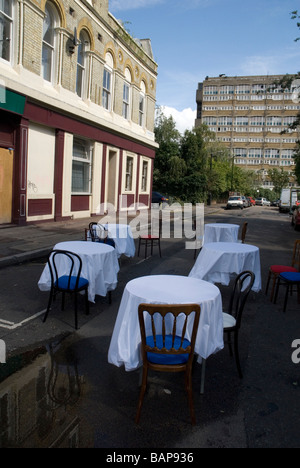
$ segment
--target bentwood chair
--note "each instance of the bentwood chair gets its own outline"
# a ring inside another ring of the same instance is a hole
[[[115,243],[114,240],[108,237],[108,229],[104,226],[95,222],[91,222],[89,225],[89,230],[90,238],[92,242],[97,242],[104,243],[113,247],[115,247]]]
[[[234,353],[239,377],[242,378],[243,376],[240,363],[239,354],[238,340],[240,328],[241,326],[242,316],[247,299],[254,283],[255,277],[254,273],[249,271],[244,271],[236,277],[230,299],[228,311],[223,313],[223,327],[224,333],[227,338],[231,357],[233,354],[231,343],[231,335],[234,334]]]
[[[62,298],[61,309],[64,310],[65,294],[68,293],[75,296],[74,297],[75,329],[78,329],[78,317],[77,308],[78,310],[77,297],[79,292],[85,291],[85,302],[86,314],[89,315],[88,289],[89,283],[87,279],[81,277],[82,265],[82,261],[79,255],[72,252],[60,250],[53,250],[48,257],[48,262],[51,278],[51,286],[49,299],[47,309],[43,321],[44,323],[48,316],[52,302],[55,298],[57,293],[62,292]],[[63,270],[68,272],[63,274],[58,273]]]
[[[280,274],[284,273],[289,272],[297,273],[300,269],[300,240],[295,240],[294,246],[291,265],[279,265],[275,264],[270,266],[267,281],[266,290],[266,294],[268,294],[268,291],[271,280],[272,280],[271,301],[273,301],[275,289],[276,289],[276,283]]]
[[[199,323],[200,313],[200,306],[196,304],[173,305],[151,304],[139,304],[138,313],[141,335],[141,347],[143,363],[143,371],[142,382],[136,417],[136,423],[139,423],[142,405],[147,385],[148,370],[167,372],[185,372],[185,384],[188,397],[192,425],[196,423],[194,410],[192,390],[192,367],[195,343]],[[147,337],[146,333],[146,323],[150,320],[151,326],[151,332]],[[187,330],[190,331],[190,338],[187,338]]]
[[[275,304],[277,301],[278,294],[279,288],[283,284],[286,288],[286,290],[284,302],[284,307],[283,311],[286,312],[287,305],[289,293],[289,291],[292,295],[293,287],[295,286],[297,287],[298,303],[299,305],[300,303],[300,272],[296,271],[298,272],[286,272],[280,273],[277,279],[277,283],[274,301]]]

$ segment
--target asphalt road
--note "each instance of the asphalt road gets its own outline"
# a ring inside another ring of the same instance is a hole
[[[97,298],[96,304],[91,305],[90,316],[80,315],[80,330],[73,332],[73,309],[61,313],[58,308],[51,313],[46,323],[41,322],[49,295],[38,290],[37,283],[46,259],[41,259],[0,269],[1,293],[0,320],[20,325],[14,329],[0,327],[0,338],[6,342],[8,365],[0,364],[0,385],[1,417],[0,446],[33,447],[63,446],[72,443],[81,447],[112,448],[190,449],[203,448],[283,448],[300,447],[298,426],[300,415],[299,395],[300,389],[300,365],[292,362],[292,342],[300,337],[300,308],[295,295],[290,298],[286,315],[282,311],[282,295],[275,306],[264,293],[251,293],[243,321],[240,342],[240,352],[244,376],[243,381],[238,377],[234,361],[229,355],[227,348],[208,359],[204,395],[199,395],[201,366],[196,363],[193,378],[197,426],[190,426],[188,408],[181,375],[157,374],[150,377],[139,427],[134,424],[138,392],[139,372],[126,372],[107,363],[107,351],[125,284],[133,278],[150,274],[188,274],[194,263],[193,251],[185,251],[183,239],[162,240],[162,259],[156,254],[149,258],[122,259],[118,288],[114,291],[112,304],[105,298]],[[246,219],[249,224],[246,242],[260,247],[263,284],[264,288],[269,264],[290,264],[293,245],[300,234],[291,229],[289,215],[281,214],[274,208],[252,207],[242,211],[220,211],[206,217],[205,222],[232,222],[242,224]],[[81,392],[79,397],[63,404],[50,393],[51,362],[61,365],[60,376],[65,376],[66,365],[79,370]],[[224,304],[228,302],[230,287],[220,286]],[[54,351],[54,361],[50,359],[49,348]]]

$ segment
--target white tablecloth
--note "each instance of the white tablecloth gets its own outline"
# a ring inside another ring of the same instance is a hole
[[[113,239],[115,243],[115,248],[119,258],[122,254],[128,257],[135,257],[135,245],[131,228],[128,224],[115,224],[109,223],[104,225],[99,224],[100,227],[103,226],[107,229],[109,238]],[[88,231],[87,236],[87,240],[90,241],[90,234]],[[99,232],[96,231],[96,234],[100,234],[101,231]]]
[[[138,307],[140,303],[162,303],[166,304],[187,303],[198,303],[201,307],[200,319],[195,348],[195,353],[205,359],[210,355],[224,348],[223,335],[222,300],[220,291],[215,285],[196,279],[183,276],[161,275],[154,275],[134,279],[127,284],[124,290],[111,340],[108,356],[108,362],[119,367],[124,365],[127,372],[140,367],[142,363],[140,351],[140,344],[141,340],[138,316]]]
[[[213,283],[219,283],[224,285],[228,285],[233,275],[239,274],[243,271],[248,270],[252,271],[255,275],[255,280],[252,290],[258,293],[261,289],[261,276],[260,253],[258,247],[246,244],[223,242],[212,243],[204,244],[202,249],[197,258],[189,276],[190,277],[198,278]]]
[[[240,226],[235,224],[219,223],[213,223],[211,224],[206,224],[204,230],[204,243],[221,242],[238,242],[238,237]]]
[[[106,296],[108,291],[114,290],[117,286],[119,266],[116,250],[112,247],[101,243],[88,242],[82,241],[71,241],[67,242],[62,242],[55,245],[54,249],[63,250],[67,250],[78,254],[82,260],[82,269],[81,276],[89,280],[89,284],[88,297],[90,302],[95,302],[95,295]],[[51,284],[51,278],[48,265],[46,265],[38,282],[38,286],[41,291],[46,291],[50,290]],[[67,273],[67,263],[62,264],[60,261],[59,266],[59,275]]]
[[[109,223],[104,226],[108,229],[108,234],[109,238],[112,238],[115,242],[115,247],[117,251],[119,258],[122,254],[128,257],[135,257],[135,245],[131,228],[128,224],[113,224]]]

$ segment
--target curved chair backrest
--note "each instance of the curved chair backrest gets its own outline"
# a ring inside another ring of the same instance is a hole
[[[71,279],[75,277],[76,279],[74,289],[72,286],[72,291],[78,289],[78,285],[81,273],[82,267],[82,261],[79,255],[75,253],[69,251],[61,250],[53,250],[50,254],[48,258],[48,262],[51,278],[52,285],[58,285],[58,279],[62,276],[68,277],[67,284],[66,282],[67,289],[71,289]],[[63,261],[64,262],[59,265],[57,264]],[[64,259],[61,258],[63,255]]]
[[[142,353],[144,363],[147,358],[147,353],[154,353],[172,356],[182,354],[189,355],[188,362],[192,361],[200,314],[200,306],[197,304],[174,304],[170,305],[162,304],[139,304],[138,312],[142,342]],[[147,313],[150,316],[152,345],[149,344],[149,337],[146,336],[146,329]],[[187,341],[186,334],[188,328],[190,338]],[[189,317],[192,323],[188,324]]]
[[[242,315],[246,301],[253,286],[255,279],[255,274],[250,271],[244,271],[237,276],[235,280],[233,289],[229,305],[228,313],[236,318],[236,327],[238,328],[240,327]]]
[[[296,240],[294,246],[292,263],[292,267],[297,268],[300,272],[300,240]]]
[[[241,239],[242,243],[245,243],[245,240],[248,226],[248,222],[244,222],[243,227],[242,225]]]
[[[91,222],[89,225],[90,239],[91,237],[92,242],[95,242],[100,241],[104,242],[107,237],[107,229],[102,225],[95,222]]]

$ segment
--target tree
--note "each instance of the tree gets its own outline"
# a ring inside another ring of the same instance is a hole
[[[289,176],[283,169],[279,170],[277,168],[273,168],[268,171],[268,175],[274,186],[274,191],[278,197],[279,199],[282,189],[287,186],[288,186],[289,182]]]

